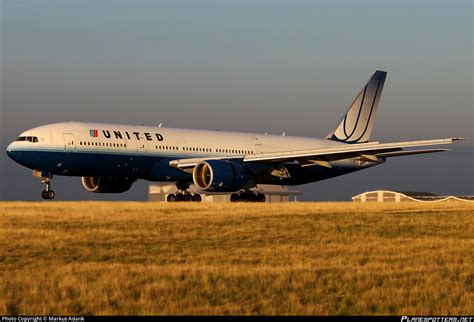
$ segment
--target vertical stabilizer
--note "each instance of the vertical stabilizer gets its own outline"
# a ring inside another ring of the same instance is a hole
[[[334,131],[333,131],[325,138],[332,140],[348,143],[363,143],[368,142],[374,125],[380,99],[381,94],[387,73],[384,71],[377,70],[372,76],[362,90],[357,95],[341,121]]]

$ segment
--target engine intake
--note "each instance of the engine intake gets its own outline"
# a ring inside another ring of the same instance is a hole
[[[128,191],[131,187],[135,179],[119,178],[97,177],[82,177],[82,183],[85,189],[90,192],[99,193],[120,193]]]
[[[193,179],[194,183],[200,190],[218,192],[231,192],[243,189],[247,180],[247,175],[243,165],[227,160],[209,160],[198,163],[193,170]]]

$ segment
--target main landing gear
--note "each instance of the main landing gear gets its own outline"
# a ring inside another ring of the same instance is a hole
[[[182,201],[189,202],[189,201],[196,202],[201,202],[202,199],[200,194],[194,193],[193,194],[188,191],[179,192],[179,191],[174,194],[169,194],[167,197],[167,201],[170,202],[178,202]]]
[[[233,193],[230,197],[231,202],[265,202],[266,199],[264,194],[260,193],[259,192],[255,193],[251,191],[242,191],[239,193]]]
[[[169,194],[167,197],[167,201],[170,202],[182,202],[180,201],[189,202],[201,202],[202,199],[200,194],[194,193],[192,193],[188,191],[190,184],[188,183],[183,183],[177,182],[176,186],[178,190],[175,194]]]
[[[41,183],[45,184],[45,190],[42,191],[41,195],[43,199],[48,200],[54,199],[55,195],[55,192],[49,188],[51,188],[51,182],[50,178],[41,177]]]

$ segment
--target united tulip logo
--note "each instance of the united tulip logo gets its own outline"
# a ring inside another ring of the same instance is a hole
[[[98,130],[90,130],[90,137],[95,137],[93,138],[98,137]]]

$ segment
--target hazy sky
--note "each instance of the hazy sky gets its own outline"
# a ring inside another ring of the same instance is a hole
[[[1,199],[39,200],[42,187],[29,170],[14,163],[4,153],[6,146],[24,130],[42,124],[68,120],[109,122],[152,125],[162,122],[165,126],[277,133],[322,137],[335,126],[355,95],[376,68],[389,71],[372,139],[390,141],[461,136],[474,138],[473,93],[473,1],[109,1],[40,1],[0,0],[1,21],[0,46],[0,109],[1,135],[0,139]],[[423,190],[443,194],[474,194],[474,148],[472,140],[452,146],[452,152],[391,159],[384,165],[346,176],[297,187],[305,193],[304,199],[349,199],[351,195],[370,189]],[[56,177],[53,183],[58,199],[145,199],[146,183],[137,183],[129,193],[116,196],[98,195],[83,191],[79,178]]]

